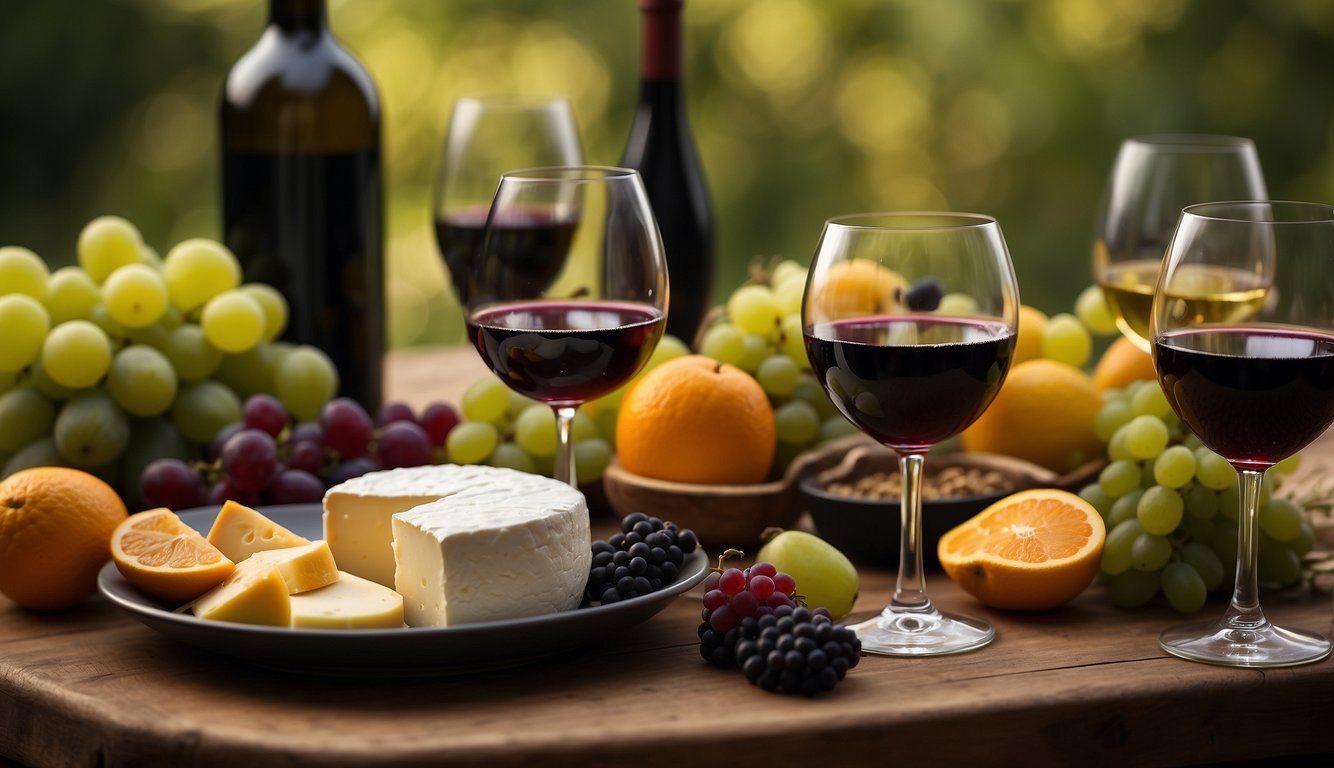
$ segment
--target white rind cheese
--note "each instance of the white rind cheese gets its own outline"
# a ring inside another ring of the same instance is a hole
[[[391,516],[396,562],[395,588],[404,598],[405,622],[410,626],[447,626],[541,615],[577,608],[587,579],[591,559],[588,511],[584,495],[567,485],[551,479],[504,469],[487,468],[486,477],[455,493]]]

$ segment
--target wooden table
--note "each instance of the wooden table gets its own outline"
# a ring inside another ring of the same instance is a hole
[[[998,627],[997,641],[976,653],[925,659],[866,657],[832,693],[813,701],[764,693],[733,671],[718,671],[700,661],[697,650],[698,602],[683,597],[654,619],[599,646],[527,667],[455,678],[365,681],[278,675],[176,644],[140,625],[99,598],[74,611],[50,615],[25,612],[0,599],[0,757],[35,765],[156,766],[522,765],[796,765],[800,762],[852,765],[911,762],[918,765],[1109,764],[1133,767],[1334,754],[1334,662],[1260,672],[1205,666],[1168,657],[1155,644],[1159,629],[1181,619],[1168,608],[1116,611],[1096,585],[1063,610],[1031,616],[987,610],[938,575],[929,586],[940,607],[984,616]],[[479,369],[464,354],[416,353],[394,357],[390,395],[423,403],[435,389],[449,397]],[[1266,610],[1275,621],[1334,633],[1329,595],[1305,595],[1289,601],[1266,595]],[[853,620],[870,615],[889,599],[893,575],[868,568]],[[1334,458],[1334,444],[1326,440],[1315,453]],[[1307,757],[1300,765],[1330,764],[1328,757]],[[1211,602],[1204,615],[1220,614],[1223,605]],[[1317,473],[1320,461],[1307,461],[1304,472]]]

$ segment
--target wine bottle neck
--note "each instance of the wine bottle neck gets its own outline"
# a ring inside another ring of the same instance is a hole
[[[270,0],[269,24],[278,27],[286,32],[318,32],[327,29],[327,17],[326,0]]]
[[[641,66],[641,77],[644,81],[659,80],[680,80],[682,67],[682,13],[685,0],[640,0],[639,5],[643,18],[643,48]]]

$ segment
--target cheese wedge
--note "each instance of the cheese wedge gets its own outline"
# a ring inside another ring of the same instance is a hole
[[[291,596],[291,627],[337,629],[398,628],[404,626],[403,599],[396,591],[344,571],[336,582],[322,588]]]
[[[282,549],[257,552],[241,564],[256,561],[251,567],[271,566],[276,568],[285,581],[289,594],[296,594],[324,587],[339,581],[339,571],[332,553],[324,540]]]
[[[295,534],[256,511],[233,501],[229,500],[224,503],[207,536],[208,541],[234,562],[240,562],[256,552],[297,546],[310,543],[308,539]]]
[[[248,558],[224,582],[197,599],[193,604],[194,615],[202,619],[276,626],[290,625],[291,607],[287,584],[277,567],[270,564],[253,564],[247,568]]]

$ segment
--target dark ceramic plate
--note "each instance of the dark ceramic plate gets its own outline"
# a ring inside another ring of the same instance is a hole
[[[564,651],[590,645],[646,621],[702,580],[708,571],[708,557],[701,548],[688,556],[676,581],[659,592],[609,605],[527,618],[441,628],[370,629],[366,630],[294,629],[202,620],[147,597],[128,584],[111,562],[99,573],[98,586],[103,595],[147,626],[181,643],[273,668],[302,673],[347,676],[405,676],[457,674],[518,665]],[[322,538],[322,506],[309,504],[260,509],[266,516],[310,540]],[[181,520],[202,532],[208,532],[219,509],[203,508],[180,513]]]

